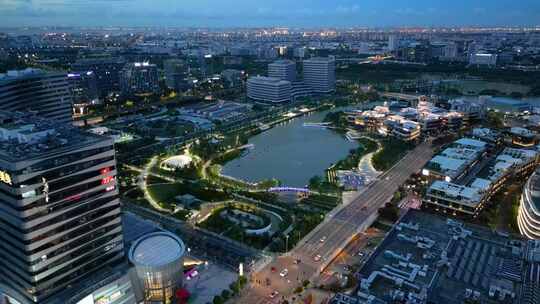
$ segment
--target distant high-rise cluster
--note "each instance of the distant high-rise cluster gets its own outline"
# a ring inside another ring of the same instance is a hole
[[[82,59],[76,61],[71,67],[72,73],[86,73],[90,71],[95,73],[97,89],[100,97],[103,97],[112,92],[116,92],[120,90],[120,74],[126,63],[124,59],[116,57],[110,58]]]
[[[296,62],[289,60],[278,60],[268,65],[268,77],[264,77],[258,76],[249,78],[247,82],[247,94],[248,98],[261,102],[279,103],[289,101],[299,96],[304,96],[314,94],[327,94],[335,91],[335,59],[332,57],[315,57],[303,61],[303,80],[298,80],[296,76]]]

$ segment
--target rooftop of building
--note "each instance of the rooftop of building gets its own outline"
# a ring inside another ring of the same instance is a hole
[[[433,191],[436,191],[444,193],[445,197],[459,201],[460,204],[475,208],[481,201],[483,197],[481,193],[479,188],[474,188],[456,184],[450,182],[442,181],[434,181],[428,189],[428,193],[433,193]]]
[[[162,231],[160,232],[155,232],[144,235],[135,241],[132,245],[129,253],[129,257],[132,263],[136,265],[155,267],[163,266],[173,262],[181,258],[185,254],[186,248],[182,240],[172,233]]]
[[[303,60],[305,61],[303,62],[331,62],[335,61],[335,58],[333,57],[312,57],[308,59]]]
[[[536,133],[528,129],[520,127],[513,127],[510,129],[510,133],[514,135],[524,136],[525,137],[534,137]]]
[[[459,139],[454,142],[454,145],[458,145],[460,146],[467,147],[478,150],[479,151],[483,151],[486,147],[486,143],[482,141],[470,138],[465,137]]]
[[[121,64],[126,62],[124,58],[118,57],[104,57],[102,58],[86,58],[78,59],[75,63],[74,65],[83,64],[104,64],[117,63],[121,63]]]
[[[290,81],[282,80],[278,78],[273,77],[261,76],[254,76],[248,78],[248,82],[255,82],[269,84],[280,85],[284,85],[291,84],[291,82]]]
[[[480,139],[485,140],[492,142],[496,141],[500,137],[500,133],[492,129],[488,128],[474,128],[472,131],[472,136],[476,137]]]
[[[497,234],[488,228],[472,225],[411,209],[407,212],[387,235],[359,272],[360,286],[355,294],[365,299],[367,294],[373,296],[375,301],[383,301],[387,303],[401,302],[400,299],[410,299],[409,303],[433,303],[460,304],[468,301],[488,304],[513,303],[535,303],[529,298],[540,281],[539,276],[530,276],[530,269],[538,269],[539,263],[528,258],[535,249],[529,242],[519,239],[513,239]]]
[[[287,59],[281,59],[274,61],[268,65],[291,65],[291,64],[295,65],[296,63],[294,61]]]
[[[105,137],[86,132],[67,124],[45,119],[41,119],[29,113],[0,111],[0,159],[9,162],[13,162],[40,157],[70,149],[75,149],[75,148],[109,139]]]
[[[437,155],[431,159],[428,163],[428,167],[433,170],[440,172],[447,175],[459,175],[457,171],[465,166],[466,162],[465,160],[452,158],[445,156]],[[454,176],[449,176],[452,177]]]
[[[0,73],[0,83],[5,82],[7,82],[19,79],[29,78],[37,76],[41,76],[52,72],[47,72],[43,70],[34,68],[25,68],[27,69],[17,70],[9,70],[5,73]]]

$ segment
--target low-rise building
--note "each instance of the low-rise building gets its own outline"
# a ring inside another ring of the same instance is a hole
[[[509,132],[510,140],[513,145],[521,147],[531,147],[536,145],[537,143],[537,134],[534,132],[528,129],[520,127],[512,127]]]
[[[422,171],[422,174],[432,180],[444,180],[448,182],[459,180],[467,174],[478,162],[486,152],[486,145],[484,142],[469,138],[463,138],[456,141],[448,148],[442,151],[430,160],[426,166]]]
[[[473,65],[486,66],[496,66],[497,62],[497,54],[494,54],[482,52],[477,52],[479,53],[474,53],[470,55],[469,60],[469,64]]]
[[[421,130],[420,125],[416,122],[406,119],[400,116],[393,115],[387,117],[383,124],[383,126],[381,129],[383,133],[387,134],[404,141],[414,141],[420,137]]]

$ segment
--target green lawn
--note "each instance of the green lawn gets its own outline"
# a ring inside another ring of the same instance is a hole
[[[229,195],[223,192],[201,186],[194,183],[172,183],[170,184],[159,184],[149,185],[148,188],[149,194],[157,201],[164,204],[169,205],[175,202],[175,197],[179,195],[188,194],[194,195],[194,196],[203,201],[221,201],[229,199]]]
[[[382,150],[374,154],[372,160],[374,168],[379,171],[386,171],[401,159],[407,152],[413,148],[413,144],[409,143],[396,139],[392,138],[388,138],[381,141],[382,146]]]

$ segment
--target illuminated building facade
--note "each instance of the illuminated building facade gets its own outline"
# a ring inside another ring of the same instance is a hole
[[[0,229],[0,292],[5,293],[23,303],[58,303],[59,294],[96,273],[107,272],[124,260],[123,242],[120,205],[116,183],[116,169],[115,154],[112,139],[84,132],[69,126],[18,113],[0,112]]]
[[[540,171],[537,170],[529,179],[525,185],[521,198],[520,206],[518,212],[518,216],[517,220],[520,233],[530,239],[540,239]]]
[[[138,239],[132,244],[129,253],[129,259],[135,267],[135,271],[139,282],[143,289],[143,293],[144,303],[170,303],[177,289],[182,287],[183,281],[183,261],[186,248],[182,240],[172,233],[162,231],[147,234]]]

